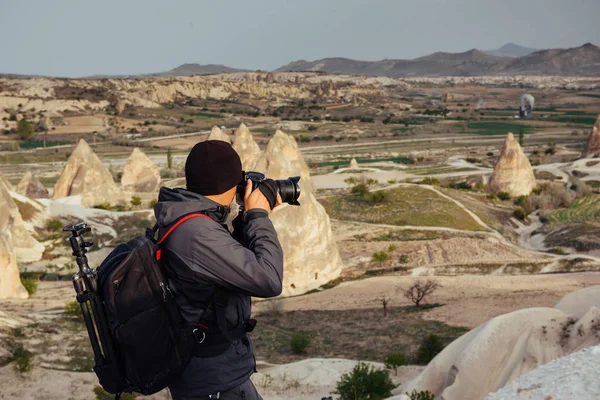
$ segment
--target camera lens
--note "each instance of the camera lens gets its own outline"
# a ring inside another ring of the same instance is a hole
[[[284,180],[277,180],[275,181],[278,187],[281,198],[283,202],[292,205],[300,205],[298,199],[301,193],[300,188],[298,185],[300,178],[299,176],[293,176],[295,177],[290,177]]]

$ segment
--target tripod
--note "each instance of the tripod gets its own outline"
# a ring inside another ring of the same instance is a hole
[[[72,278],[74,288],[77,295],[76,298],[79,303],[94,355],[95,369],[100,368],[105,365],[115,361],[115,353],[114,346],[107,323],[106,316],[103,304],[98,292],[96,271],[90,268],[86,257],[87,249],[93,245],[93,243],[84,239],[82,235],[91,232],[91,228],[84,221],[77,224],[65,226],[63,231],[72,233],[69,239],[79,270]]]

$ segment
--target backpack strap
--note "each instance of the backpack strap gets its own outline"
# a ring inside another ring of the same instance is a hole
[[[202,218],[214,221],[213,219],[204,214],[196,213],[192,213],[194,214],[189,214],[181,218],[175,222],[173,226],[171,226],[165,234],[158,240],[157,245],[161,245],[163,241],[167,239],[167,238],[178,226],[187,221],[194,218]],[[161,258],[161,249],[159,248],[156,252],[156,259],[158,262]]]

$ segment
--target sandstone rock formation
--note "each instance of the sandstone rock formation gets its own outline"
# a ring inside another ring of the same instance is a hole
[[[277,231],[284,253],[284,269],[283,296],[300,294],[316,288],[339,276],[342,266],[342,261],[333,237],[329,218],[326,212],[316,199],[310,178],[309,169],[293,137],[278,130],[270,141],[262,158],[257,162],[255,169],[274,179],[284,179],[290,176],[298,175],[302,178],[300,182],[301,194],[299,199],[301,206],[292,206],[284,204],[273,211],[271,219]]]
[[[0,182],[0,232],[10,231],[10,246],[5,245],[6,248],[11,248],[10,252],[15,252],[19,262],[32,262],[41,259],[44,250],[44,246],[35,240],[26,228],[22,217],[16,204],[12,198],[7,187]]]
[[[211,131],[207,139],[208,140],[220,140],[231,144],[231,140],[229,136],[222,131],[219,127],[215,126],[214,126]]]
[[[82,205],[86,207],[91,207],[107,201],[114,205],[118,196],[118,189],[111,174],[87,143],[82,138],[69,158],[54,188],[53,198],[57,199],[69,196],[82,195]]]
[[[45,186],[29,171],[27,171],[17,186],[15,191],[18,193],[33,199],[40,198],[49,198],[49,193]]]
[[[21,283],[17,262],[16,254],[13,249],[12,245],[11,230],[13,220],[11,215],[4,211],[0,216],[0,224],[4,228],[0,232],[0,299],[5,298],[19,298],[24,299],[28,297],[28,293]]]
[[[496,391],[521,375],[553,360],[591,346],[600,344],[600,337],[597,333],[597,323],[600,319],[600,304],[591,300],[587,309],[580,317],[567,314],[555,308],[536,308],[524,309],[496,317],[460,337],[448,346],[432,360],[422,374],[401,390],[410,392],[415,389],[431,391],[436,397],[446,400],[474,400],[484,398],[488,393]],[[591,290],[596,292],[593,298],[600,298],[600,286],[596,286]],[[574,297],[581,297],[575,292]]]
[[[523,195],[528,195],[535,188],[536,182],[532,167],[528,159],[523,152],[518,142],[514,137],[512,133],[509,133],[506,139],[499,158],[489,182],[488,189],[493,192],[506,192],[515,197]]]
[[[599,115],[591,132],[589,136],[583,152],[582,157],[592,156],[596,154],[600,154],[600,115]]]
[[[135,192],[159,192],[161,181],[160,173],[157,168],[147,155],[137,148],[135,148],[128,159],[124,169],[121,181],[121,184],[124,190]]]
[[[236,131],[235,134],[235,138],[233,143],[233,147],[240,156],[242,163],[242,168],[247,171],[249,171],[253,169],[256,163],[261,156],[261,151],[258,145],[254,140],[251,133],[246,125],[242,123]]]
[[[359,166],[355,158],[352,158],[352,159],[349,164],[349,168],[354,169],[360,168],[359,167]]]
[[[46,131],[50,130],[52,127],[52,122],[50,118],[48,117],[41,117],[37,125],[37,127],[39,130]]]

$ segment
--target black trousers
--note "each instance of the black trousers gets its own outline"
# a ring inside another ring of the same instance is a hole
[[[249,379],[241,385],[226,391],[219,393],[218,400],[263,400],[257,391],[250,379]],[[177,397],[173,396],[173,400],[213,400],[217,399],[216,394],[211,397],[207,396],[199,397]]]

